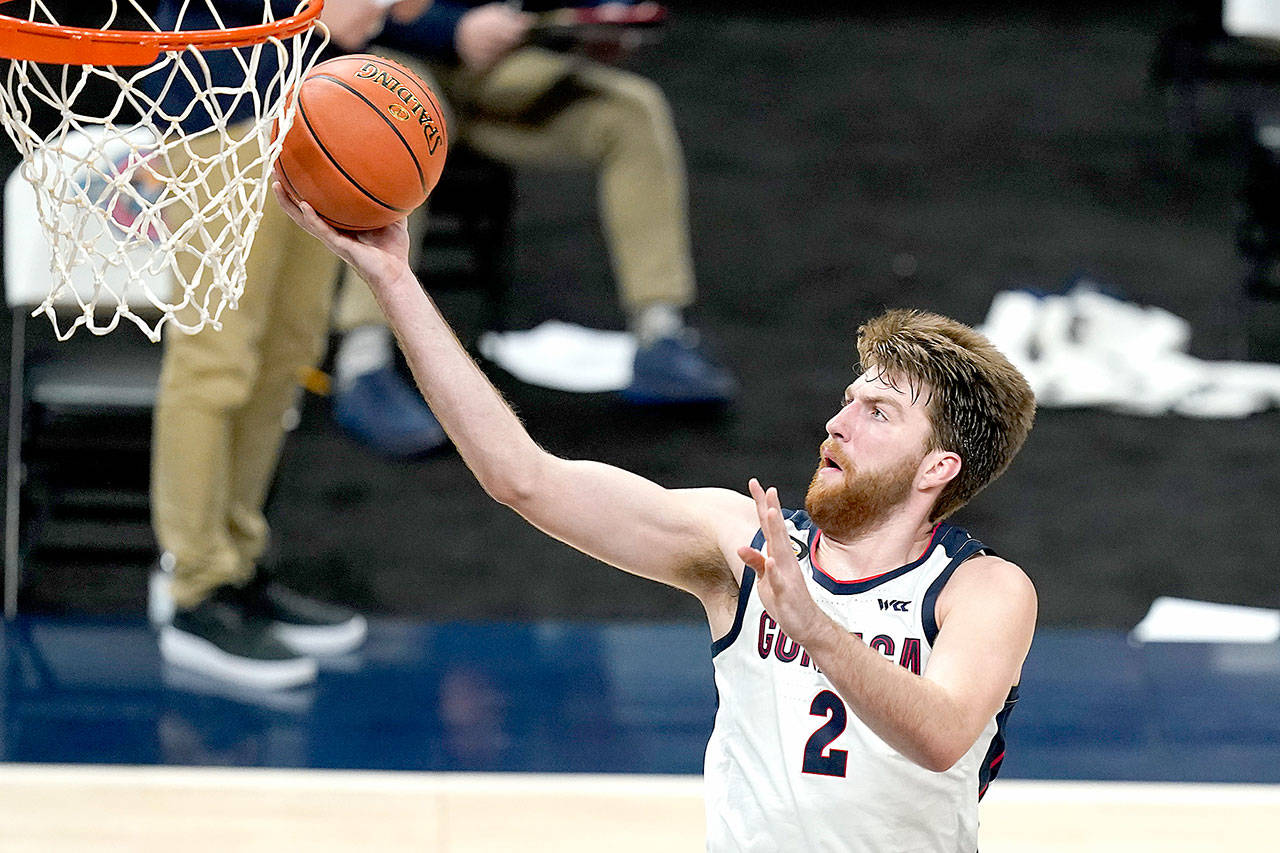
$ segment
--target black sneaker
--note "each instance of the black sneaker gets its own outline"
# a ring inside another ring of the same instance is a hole
[[[245,604],[243,591],[224,585],[194,608],[174,610],[171,622],[160,629],[160,649],[163,660],[171,665],[262,690],[286,689],[314,681],[319,667],[314,659],[300,655],[280,641],[273,632],[273,624]]]
[[[247,608],[270,622],[273,635],[295,653],[323,657],[337,656],[352,652],[364,642],[367,634],[367,623],[364,617],[346,608],[308,598],[266,579],[259,573],[242,591]]]
[[[348,609],[310,599],[268,581],[259,573],[244,589],[230,589],[227,595],[235,596],[242,606],[270,622],[273,635],[297,654],[328,657],[347,654],[360,646],[368,633],[365,618]],[[170,591],[174,560],[170,554],[164,553],[154,566],[149,579],[148,612],[153,624],[161,628],[173,619],[174,607]]]

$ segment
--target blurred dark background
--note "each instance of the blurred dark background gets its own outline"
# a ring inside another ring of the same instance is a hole
[[[1276,270],[1275,151],[1258,143],[1280,106],[1280,51],[1224,38],[1219,4],[1162,0],[1123,3],[873,4],[734,2],[676,2],[662,43],[644,49],[628,64],[661,83],[671,101],[686,150],[700,297],[693,319],[742,384],[739,403],[723,413],[631,409],[609,395],[575,395],[526,386],[494,367],[489,371],[543,445],[556,453],[616,463],[669,486],[713,485],[742,490],[751,475],[778,486],[787,505],[801,503],[827,419],[851,373],[856,325],[888,306],[921,307],[980,324],[995,293],[1019,286],[1054,292],[1085,276],[1132,301],[1161,306],[1191,321],[1196,356],[1280,360]],[[1265,539],[1280,512],[1279,413],[1221,422],[1046,409],[1012,469],[954,519],[1029,572],[1039,587],[1042,625],[1124,628],[1135,624],[1158,594],[1273,607],[1280,604],[1275,558]],[[307,396],[273,493],[271,569],[300,590],[383,614],[432,620],[561,617],[702,618],[696,602],[680,593],[614,572],[544,536],[483,495],[455,453],[406,464],[385,461],[337,433],[322,397]],[[21,608],[36,612],[142,613],[153,546],[146,520],[147,419],[49,419],[42,425],[61,442],[55,463],[93,474],[115,497],[92,507],[48,508],[28,524]],[[553,317],[604,328],[622,328],[586,174],[519,173],[507,268],[506,322],[519,330]],[[95,358],[95,348],[138,344],[133,330],[55,345],[41,317],[26,332],[30,361]],[[475,293],[440,292],[441,305],[472,342],[483,312]],[[28,467],[27,485],[39,498],[42,472]]]

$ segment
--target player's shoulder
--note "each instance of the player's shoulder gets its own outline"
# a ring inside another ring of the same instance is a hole
[[[1001,626],[1001,630],[1014,630],[1019,624],[1032,631],[1038,612],[1038,601],[1035,589],[1029,577],[1018,565],[992,554],[977,554],[958,565],[936,600],[935,622],[940,627],[950,622],[952,614],[963,611],[984,624]]]
[[[988,551],[982,551],[965,560],[956,568],[955,577],[967,579],[971,583],[986,585],[1032,585],[1029,576],[1019,565]]]
[[[962,562],[955,570],[947,586],[947,591],[952,595],[996,596],[1024,601],[1034,606],[1036,601],[1035,587],[1029,575],[1017,564],[988,552],[980,552]]]

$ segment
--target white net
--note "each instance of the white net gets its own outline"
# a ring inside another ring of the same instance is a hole
[[[0,96],[0,119],[24,158],[21,173],[34,190],[35,208],[48,245],[49,271],[48,290],[31,315],[47,314],[59,339],[67,339],[81,326],[96,334],[109,333],[125,318],[157,341],[166,322],[190,334],[218,323],[223,310],[234,310],[245,285],[245,264],[262,214],[272,168],[294,113],[293,93],[328,39],[325,28],[308,26],[300,32],[236,48],[176,46],[144,66],[47,64],[25,59],[8,60]],[[112,0],[96,5],[102,20],[90,24],[57,19],[44,0],[6,3],[4,13],[27,21],[114,31],[155,32],[222,30],[274,22],[313,4],[262,0],[261,18],[228,21],[217,0],[169,0],[165,17],[153,12],[156,1]]]

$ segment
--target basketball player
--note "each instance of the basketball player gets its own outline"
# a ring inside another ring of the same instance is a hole
[[[626,471],[598,463],[560,459],[540,449],[458,343],[405,262],[408,242],[403,224],[353,236],[331,230],[309,208],[293,204],[276,185],[284,210],[353,266],[371,286],[397,335],[426,399],[486,492],[547,533],[613,566],[687,590],[701,600],[711,628],[719,708],[705,760],[708,849],[716,851],[975,851],[978,800],[1003,758],[1002,726],[1012,706],[1035,623],[1036,595],[1026,574],[944,519],[1002,471],[1022,444],[1034,418],[1034,399],[1022,375],[982,337],[956,321],[929,314],[893,310],[859,329],[858,350],[862,365],[828,423],[804,511],[783,511],[775,489],[750,481],[748,496],[722,489],[668,490]]]

